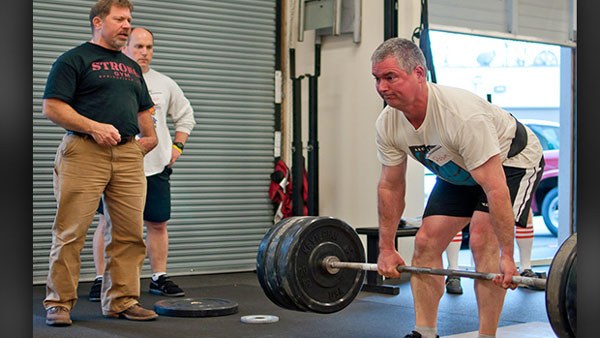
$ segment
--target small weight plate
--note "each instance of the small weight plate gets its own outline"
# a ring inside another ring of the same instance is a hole
[[[245,323],[254,324],[274,323],[279,321],[279,317],[272,315],[247,315],[241,317],[241,322]]]
[[[161,315],[177,317],[205,317],[222,316],[237,313],[238,309],[238,303],[230,300],[217,298],[184,298],[182,299],[167,299],[158,301],[154,305],[154,310],[157,314]]]
[[[552,328],[558,337],[576,337],[575,333],[571,327],[569,320],[569,312],[576,312],[576,302],[568,303],[568,298],[572,297],[572,290],[569,290],[569,282],[571,271],[576,269],[577,245],[577,235],[575,232],[561,244],[551,263],[547,279],[546,292],[546,307],[548,318]]]

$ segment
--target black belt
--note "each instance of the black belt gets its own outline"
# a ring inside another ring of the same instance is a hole
[[[134,140],[135,138],[135,136],[122,136],[120,141],[116,144],[118,145],[122,145]]]
[[[515,118],[516,126],[515,136],[512,141],[507,156],[509,158],[513,157],[520,153],[526,146],[528,142],[528,137],[527,132],[524,125]]]
[[[74,135],[93,140],[93,138],[92,136],[88,134],[75,131],[67,131],[67,135]],[[116,145],[122,145],[134,140],[135,138],[135,136],[122,136],[121,139]]]

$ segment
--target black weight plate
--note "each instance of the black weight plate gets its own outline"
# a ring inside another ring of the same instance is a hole
[[[154,310],[157,314],[161,315],[177,317],[207,317],[222,316],[237,313],[238,309],[238,303],[230,300],[217,298],[184,298],[182,299],[167,299],[158,301],[154,305]]]
[[[272,291],[275,303],[282,307],[290,310],[303,311],[302,305],[295,302],[293,298],[289,296],[282,287],[281,282],[281,277],[282,273],[279,267],[279,261],[286,253],[281,254],[282,246],[282,240],[286,238],[291,231],[305,222],[311,221],[314,217],[308,216],[304,217],[297,217],[291,222],[283,224],[274,234],[268,249],[265,259],[265,266],[270,269],[266,276],[267,283]]]
[[[364,250],[357,234],[350,226],[339,220],[333,219],[321,219],[309,228],[307,227],[300,237],[307,240],[297,243],[293,256],[296,260],[295,267],[301,267],[290,284],[294,294],[299,295],[305,305],[313,311],[320,313],[330,313],[340,311],[352,302],[362,288],[365,272],[361,270],[341,269],[335,275],[326,271],[322,264],[323,259],[328,256],[336,256],[340,261],[365,263]]]
[[[265,235],[260,243],[257,255],[257,277],[262,288],[266,296],[275,304],[285,308],[289,305],[289,301],[284,304],[275,296],[278,286],[274,285],[270,278],[274,273],[274,267],[272,262],[267,263],[266,261],[273,239],[279,231],[288,227],[292,222],[297,221],[303,217],[289,217],[281,220],[272,227],[269,230]]]
[[[566,287],[565,304],[569,325],[575,336],[577,336],[577,257],[576,255],[569,271]]]
[[[549,321],[554,332],[560,338],[576,337],[569,322],[568,307],[576,307],[576,303],[569,305],[567,304],[568,284],[571,269],[575,269],[576,258],[577,254],[577,235],[575,232],[560,246],[552,261],[547,278],[546,293],[546,308]]]
[[[331,313],[339,311],[349,305],[360,292],[366,271],[353,269],[341,269],[335,274],[328,273],[322,266],[322,259],[327,256],[337,256],[340,261],[365,263],[364,249],[360,240],[354,229],[341,220],[330,217],[320,217],[310,222],[306,222],[299,227],[294,235],[294,240],[289,241],[289,246],[285,260],[287,268],[282,279],[286,281],[282,285],[288,295],[295,298],[295,303],[302,304],[311,311],[319,313]]]
[[[278,249],[273,257],[275,265],[276,273],[274,274],[275,282],[279,287],[281,294],[285,296],[288,300],[296,306],[288,309],[307,312],[309,310],[298,297],[294,295],[289,287],[289,283],[286,276],[293,272],[293,267],[289,266],[290,259],[289,256],[289,250],[291,245],[298,240],[298,233],[302,228],[304,226],[314,221],[318,217],[306,217],[303,221],[294,223],[284,232],[280,233]]]
[[[269,280],[269,276],[273,273],[273,267],[265,262],[271,248],[272,240],[275,234],[288,224],[295,220],[293,216],[280,221],[272,227],[270,231],[265,236],[261,242],[257,256],[257,274],[260,284],[268,298],[275,304],[281,307],[286,307],[274,295],[277,291],[277,286],[273,285],[272,281]]]

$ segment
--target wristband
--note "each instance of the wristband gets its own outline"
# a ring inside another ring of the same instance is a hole
[[[172,146],[173,148],[177,150],[181,153],[182,153],[183,149],[183,143],[179,142],[174,142]]]

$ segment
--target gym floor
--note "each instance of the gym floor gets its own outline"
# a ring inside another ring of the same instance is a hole
[[[107,319],[101,315],[100,304],[89,302],[86,297],[92,282],[81,283],[79,287],[79,299],[72,313],[73,325],[68,327],[50,327],[45,324],[45,313],[42,304],[46,288],[42,285],[33,286],[33,337],[132,337],[304,337],[402,337],[414,327],[414,316],[411,291],[408,280],[385,281],[400,285],[400,294],[388,295],[366,292],[361,292],[351,304],[341,311],[331,314],[323,314],[299,312],[276,307],[264,294],[254,272],[226,274],[172,277],[186,292],[186,298],[216,298],[238,302],[238,313],[223,316],[192,318],[161,316],[155,321],[137,322],[120,319]],[[508,292],[500,323],[498,337],[555,337],[548,322],[545,307],[545,292],[519,288]],[[475,337],[478,325],[476,305],[473,289],[473,280],[462,278],[464,293],[460,295],[444,294],[440,304],[438,332],[441,337]],[[151,308],[157,301],[170,298],[152,295],[147,292],[149,279],[141,279],[142,291],[140,302],[144,307]],[[273,315],[279,317],[279,322],[267,324],[244,324],[239,319],[247,315]]]
[[[181,317],[159,316],[158,320],[147,322],[137,322],[120,319],[107,319],[101,315],[100,304],[89,302],[86,297],[92,282],[80,283],[78,301],[72,312],[73,325],[68,327],[50,327],[45,324],[45,313],[42,303],[45,293],[45,285],[33,285],[33,337],[87,337],[91,338],[100,337],[229,337],[326,337],[330,338],[345,337],[402,337],[414,328],[414,314],[413,301],[408,276],[398,280],[386,280],[385,284],[397,284],[400,288],[399,295],[388,295],[361,291],[351,304],[341,311],[331,314],[323,314],[299,312],[281,308],[272,303],[265,295],[254,272],[239,273],[187,276],[175,276],[171,278],[184,289],[188,298],[214,298],[232,301],[238,303],[238,313],[223,316],[187,318]],[[497,337],[526,338],[556,337],[551,328],[546,313],[545,292],[519,288],[508,292],[500,321]],[[438,333],[440,337],[463,338],[476,338],[478,325],[476,301],[473,289],[473,279],[462,278],[464,293],[460,295],[445,294],[441,300],[438,319]],[[533,261],[543,261],[543,256],[548,253],[552,256],[556,251],[556,239],[536,226],[536,235],[532,257]],[[157,301],[167,299],[183,299],[157,296],[148,293],[149,279],[141,279],[142,292],[140,302],[145,308],[152,308]],[[247,315],[273,315],[279,317],[279,322],[267,324],[244,324],[239,319]],[[461,249],[459,268],[470,263],[470,251]],[[548,273],[548,265],[534,266],[535,271]]]

